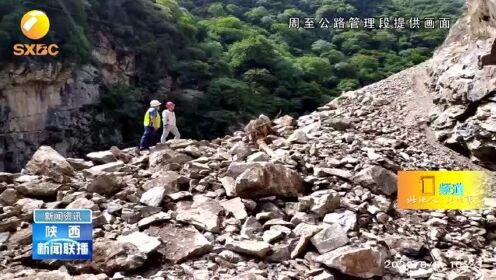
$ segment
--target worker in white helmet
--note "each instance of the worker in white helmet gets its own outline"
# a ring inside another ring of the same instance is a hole
[[[150,103],[150,107],[147,111],[144,117],[144,132],[140,142],[140,150],[149,149],[152,140],[156,132],[161,126],[161,117],[159,111],[161,103],[157,100],[152,100]]]

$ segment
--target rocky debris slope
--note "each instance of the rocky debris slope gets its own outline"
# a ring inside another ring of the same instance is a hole
[[[0,173],[0,267],[2,279],[331,279],[407,279],[411,276],[416,279],[494,279],[496,267],[496,207],[494,199],[487,200],[488,208],[475,211],[417,211],[401,210],[396,207],[396,171],[404,169],[484,170],[466,158],[438,143],[429,128],[427,109],[417,102],[433,105],[426,95],[418,95],[419,79],[424,80],[427,65],[422,65],[360,90],[346,93],[313,113],[295,120],[288,115],[272,121],[272,134],[266,136],[264,150],[249,140],[250,136],[243,131],[214,141],[172,140],[141,154],[132,149],[105,151],[89,154],[86,159],[63,158],[49,147],[40,147],[21,174]],[[31,261],[31,234],[32,210],[38,208],[92,209],[94,221],[94,258],[92,262]]]
[[[467,16],[463,18],[455,25],[442,48],[436,52],[429,70],[431,90],[434,100],[435,106],[430,114],[433,129],[435,130],[436,138],[447,146],[467,156],[471,157],[474,161],[496,171],[496,44],[496,4],[491,0],[473,0],[468,2],[468,11]]]

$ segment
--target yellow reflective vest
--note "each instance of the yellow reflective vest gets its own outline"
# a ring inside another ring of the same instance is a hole
[[[154,128],[158,129],[161,125],[161,117],[157,109],[153,108],[149,108],[144,117],[144,125],[145,127],[152,126],[151,119],[151,114],[153,111],[154,109],[156,112],[156,127]]]

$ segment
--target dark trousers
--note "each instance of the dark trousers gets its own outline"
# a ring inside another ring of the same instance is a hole
[[[143,135],[140,142],[140,149],[148,149],[155,138],[155,131],[153,127],[145,127]]]

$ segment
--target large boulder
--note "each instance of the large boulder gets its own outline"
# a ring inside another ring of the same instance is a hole
[[[265,256],[270,250],[271,246],[269,243],[260,241],[250,240],[246,240],[236,241],[232,239],[228,239],[226,242],[225,248],[232,251],[257,257],[261,258]]]
[[[247,212],[246,211],[245,206],[241,199],[239,197],[237,198],[233,198],[233,199],[220,202],[220,204],[227,212],[232,214],[235,218],[241,221],[245,220],[248,216]]]
[[[103,164],[112,162],[116,160],[111,151],[110,150],[106,151],[92,152],[85,156],[93,162],[99,164]]]
[[[241,174],[247,170],[254,167],[261,166],[265,162],[252,162],[248,163],[242,162],[232,162],[229,166],[227,170],[225,175],[226,177],[230,177],[235,179]]]
[[[300,130],[296,130],[288,137],[288,141],[291,143],[304,144],[308,142],[309,140],[308,136],[307,135],[304,131]]]
[[[190,209],[178,209],[176,215],[176,220],[181,222],[188,223],[196,227],[201,230],[204,230],[216,233],[220,233],[220,214],[224,211],[222,206],[215,200],[198,196],[199,197],[195,197],[195,200]]]
[[[66,160],[68,161],[75,170],[82,170],[90,168],[94,166],[94,163],[90,161],[85,161],[84,159],[72,158],[67,158]]]
[[[18,191],[25,196],[31,197],[42,198],[55,198],[59,189],[63,186],[55,183],[47,182],[43,182],[37,183],[29,182],[19,185],[17,188]]]
[[[117,241],[130,243],[134,245],[142,252],[146,254],[148,254],[151,252],[155,251],[161,244],[160,240],[156,237],[152,237],[142,232],[136,231],[128,235],[124,235],[117,237]]]
[[[342,229],[346,232],[355,227],[357,220],[357,215],[353,212],[349,210],[345,210],[341,211],[335,211],[337,212],[327,214],[323,219],[324,223],[332,224],[334,223],[340,225]]]
[[[356,277],[365,278],[370,278],[376,276],[383,276],[385,268],[385,261],[387,257],[387,254],[385,250],[371,247],[365,247],[355,248],[351,246],[345,246],[329,252],[317,257],[316,261],[322,263],[328,267],[336,269],[345,274]]]
[[[165,188],[163,187],[155,187],[145,192],[141,197],[140,202],[146,205],[156,207],[160,206],[164,198],[165,194]]]
[[[105,239],[101,240],[97,240],[94,244],[93,249],[93,259],[90,266],[98,271],[111,275],[116,272],[121,271],[132,271],[144,265],[144,264],[148,256],[135,245],[127,242],[122,242]]]
[[[74,171],[73,167],[69,164],[65,158],[52,148],[48,146],[41,146],[34,154],[29,162],[26,164],[25,169],[32,174],[41,175],[60,178],[60,176],[70,176],[74,175]]]
[[[334,223],[327,226],[312,237],[311,241],[314,246],[319,252],[319,253],[323,254],[347,244],[349,240],[344,230],[337,224]]]
[[[185,154],[177,152],[171,149],[162,149],[164,150],[159,150],[151,153],[149,157],[149,165],[150,169],[154,170],[158,170],[161,166],[173,163],[181,165],[194,159],[193,158]]]
[[[90,192],[107,195],[111,195],[121,190],[125,185],[123,181],[118,178],[114,175],[109,173],[103,173],[98,175],[89,183],[87,187],[87,191]]]
[[[117,171],[124,166],[124,162],[122,161],[113,161],[115,162],[111,162],[99,165],[94,166],[85,170],[87,173],[94,174],[98,174],[102,172],[113,172]]]
[[[245,198],[261,197],[274,195],[288,197],[295,197],[304,192],[304,182],[298,173],[280,164],[275,164],[268,162],[260,162],[258,163],[254,163],[246,164],[246,169],[235,178],[221,180],[228,196],[237,196]],[[244,169],[238,165],[238,170],[234,171],[232,167],[228,170],[228,174],[233,175]]]
[[[394,194],[397,190],[397,176],[392,172],[382,167],[378,166],[367,166],[352,178],[354,182],[370,189],[373,193],[380,194],[390,195]]]
[[[90,209],[94,211],[100,210],[99,209],[99,207],[94,202],[83,197],[81,197],[76,199],[66,206],[66,209]]]
[[[165,188],[167,194],[175,193],[180,191],[181,176],[177,173],[173,171],[166,171],[168,172],[163,172],[157,177],[149,180],[144,183],[142,187],[145,191],[152,189],[152,188],[161,187]]]
[[[162,254],[165,259],[172,262],[177,263],[187,260],[189,258],[201,256],[211,251],[213,247],[209,241],[192,226],[184,227],[179,227],[169,224],[161,227],[153,226],[149,228],[149,235],[157,237],[164,241],[164,244],[159,247],[157,251]]]

